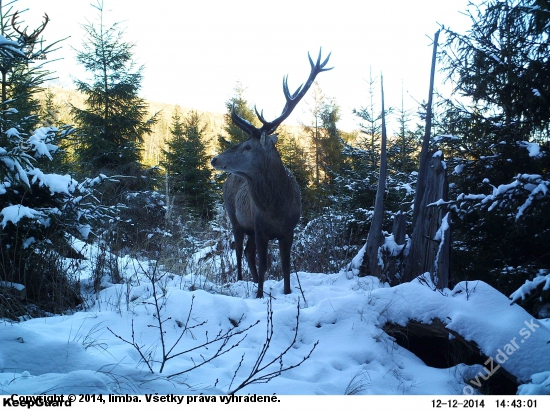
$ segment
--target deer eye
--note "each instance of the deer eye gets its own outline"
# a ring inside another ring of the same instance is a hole
[[[251,150],[251,146],[250,144],[246,144],[244,147],[244,150]]]

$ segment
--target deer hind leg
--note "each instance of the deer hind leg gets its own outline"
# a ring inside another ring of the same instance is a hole
[[[256,267],[256,250],[255,235],[249,235],[244,253],[254,282],[258,284],[258,273]]]
[[[235,229],[234,231],[235,247],[236,254],[237,264],[238,275],[237,280],[242,280],[242,261],[243,249],[244,233],[243,231],[239,229]]]

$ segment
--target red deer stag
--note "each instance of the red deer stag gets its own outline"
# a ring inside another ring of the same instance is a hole
[[[215,169],[231,173],[223,186],[224,204],[232,225],[236,248],[238,280],[242,280],[242,259],[244,235],[248,235],[248,240],[244,251],[253,279],[258,285],[257,298],[263,298],[263,288],[264,278],[267,268],[268,240],[278,239],[284,280],[284,294],[291,294],[290,281],[290,253],[293,240],[293,230],[299,221],[301,212],[301,200],[299,187],[293,175],[283,164],[275,145],[277,141],[276,129],[289,115],[308,90],[319,73],[332,68],[325,68],[331,54],[321,63],[321,50],[315,65],[310,56],[311,72],[305,84],[290,95],[286,75],[283,80],[283,87],[286,103],[281,115],[269,123],[256,109],[256,114],[263,126],[258,128],[236,114],[233,106],[231,117],[234,123],[241,129],[249,134],[248,140],[234,146],[212,159],[211,164]],[[256,251],[258,251],[259,266],[256,270]]]

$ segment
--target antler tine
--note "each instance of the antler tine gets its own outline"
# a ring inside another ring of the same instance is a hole
[[[11,20],[11,24],[14,30],[21,36],[26,37],[26,28],[22,33],[16,26],[16,22],[18,18],[19,12],[20,11],[16,11],[13,15]]]
[[[41,26],[38,27],[33,33],[30,37],[32,38],[36,38],[45,28],[49,21],[49,17],[46,12],[45,14],[44,12],[44,21]]]
[[[290,94],[290,92],[288,86],[288,75],[283,76],[283,90],[285,97],[287,101],[290,100],[294,99],[300,91],[302,89],[303,83],[299,86],[293,94]]]
[[[235,110],[235,106],[233,103],[231,113],[231,118],[236,125],[242,130],[250,134],[251,135],[256,135],[259,130],[259,129],[252,125],[250,122],[243,118],[238,115]]]
[[[27,36],[28,37],[27,41],[32,42],[34,42],[43,31],[48,23],[49,21],[49,17],[46,12],[45,14],[44,12],[44,21],[38,28],[33,31],[31,35]]]
[[[317,75],[321,72],[330,70],[333,68],[325,68],[325,67],[329,60],[331,53],[328,55],[322,63],[321,62],[322,49],[320,49],[316,64],[314,64],[309,53],[308,56],[311,67],[311,72],[305,84],[300,85],[294,93],[291,95],[288,87],[288,76],[283,77],[283,91],[286,99],[286,103],[280,116],[271,122],[267,123],[262,122],[264,125],[261,130],[264,131],[271,135],[277,128],[291,113],[295,107],[307,92],[313,83]]]
[[[11,24],[13,28],[23,39],[24,43],[33,43],[36,39],[45,28],[49,21],[49,16],[44,12],[44,22],[36,29],[29,35],[27,35],[27,27],[22,32],[17,26],[17,20],[19,16],[19,11],[16,11],[12,17]]]
[[[316,64],[314,63],[309,53],[308,56],[311,67],[311,71],[306,83],[299,86],[293,94],[291,94],[288,85],[288,75],[283,77],[283,91],[286,101],[284,108],[280,116],[271,122],[266,121],[263,115],[263,110],[260,114],[255,105],[254,109],[257,116],[263,125],[259,130],[249,122],[238,115],[235,111],[234,105],[232,106],[231,117],[235,124],[244,131],[258,138],[264,133],[273,134],[278,127],[291,113],[295,107],[307,92],[318,74],[324,71],[332,70],[332,68],[325,68],[332,53],[330,53],[321,64],[322,49],[320,49]]]
[[[256,114],[258,118],[262,123],[262,124],[266,124],[269,123],[268,120],[267,122],[263,116],[263,110],[260,112],[259,113],[255,104],[254,109]]]
[[[331,55],[331,51],[321,65],[320,63],[321,55],[321,47],[320,50],[316,64],[314,65],[310,55],[308,51],[308,56],[312,70],[312,71],[316,68],[318,68],[318,72],[328,71],[333,69],[333,67],[329,68],[324,68],[328,62],[329,59]]]

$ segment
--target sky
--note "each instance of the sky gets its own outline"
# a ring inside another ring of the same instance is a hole
[[[314,59],[322,46],[323,56],[332,53],[329,64],[335,68],[316,77],[325,95],[334,99],[341,108],[343,128],[357,127],[357,119],[351,112],[369,104],[367,80],[370,72],[377,78],[383,73],[386,106],[400,107],[403,91],[406,108],[415,110],[420,102],[427,99],[432,48],[431,39],[441,24],[463,33],[469,28],[469,19],[459,12],[466,10],[468,0],[341,0],[337,1],[315,0],[231,0],[157,0],[145,3],[128,0],[104,0],[104,21],[107,26],[116,21],[125,29],[124,40],[134,44],[134,58],[137,64],[144,65],[141,95],[148,99],[214,112],[225,112],[225,103],[233,94],[238,81],[245,87],[244,98],[264,112],[268,120],[279,115],[285,102],[282,90],[282,77],[288,74],[291,91],[303,83],[309,74],[308,51]],[[97,0],[17,0],[13,9],[29,9],[23,16],[25,24],[32,28],[39,25],[45,11],[51,20],[43,34],[46,40],[51,41],[70,36],[63,44],[62,50],[49,58],[64,58],[50,64],[49,69],[55,71],[60,85],[73,88],[73,79],[89,76],[75,62],[76,50],[81,49],[84,35],[82,25],[88,22],[98,23],[98,12],[90,5]],[[287,122],[294,123],[305,117],[310,109],[306,98]],[[437,75],[436,86],[444,77]]]

